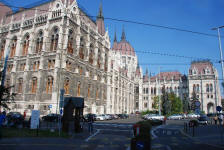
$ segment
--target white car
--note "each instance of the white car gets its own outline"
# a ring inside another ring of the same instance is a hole
[[[99,121],[106,120],[105,116],[101,115],[96,115],[96,120],[101,120]]]
[[[148,115],[146,119],[151,120],[162,120],[163,121],[164,120],[164,116],[156,114],[151,114],[149,115]]]
[[[191,113],[192,114],[188,114],[187,117],[190,118],[196,118],[200,117],[200,115]]]
[[[178,114],[174,114],[170,116],[166,119],[173,120],[179,120],[183,118],[183,116]]]

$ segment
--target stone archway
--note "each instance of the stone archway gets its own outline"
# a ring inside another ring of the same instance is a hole
[[[214,108],[215,110],[214,106],[215,105],[211,102],[207,104],[207,114],[212,113],[216,112],[215,111]]]

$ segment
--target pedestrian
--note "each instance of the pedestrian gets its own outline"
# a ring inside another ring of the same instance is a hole
[[[164,125],[166,125],[166,121],[167,119],[165,115],[164,118],[164,123],[163,121]]]
[[[216,114],[214,118],[215,125],[217,125],[218,118]]]
[[[26,116],[26,112],[25,110],[23,114],[24,119],[25,121]]]
[[[0,116],[0,140],[2,137],[2,125],[6,118],[6,115],[5,111],[1,113]]]
[[[218,118],[219,122],[219,125],[222,125],[223,117],[222,113],[221,115],[220,113]]]
[[[88,122],[88,126],[89,132],[91,135],[93,132],[93,121],[94,123],[93,115],[90,113],[88,116],[88,120],[87,118]]]

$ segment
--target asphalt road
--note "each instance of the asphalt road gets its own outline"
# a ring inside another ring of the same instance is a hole
[[[132,128],[133,124],[142,119],[135,117],[131,117],[127,119],[112,120],[106,121],[98,121],[94,123],[94,134],[90,135],[87,130],[87,124],[84,125],[84,133],[74,134],[73,138],[68,139],[58,138],[22,138],[4,139],[0,140],[0,150],[56,150],[84,150],[125,150],[129,147],[131,138],[133,137]]]
[[[167,121],[167,124],[169,125],[163,126],[165,125],[161,126],[155,130],[154,131],[155,137],[152,141],[152,147],[153,149],[162,150],[223,150],[223,148],[219,147],[219,146],[207,144],[202,142],[200,142],[182,134],[181,130],[183,127],[184,120],[169,120],[171,121]]]

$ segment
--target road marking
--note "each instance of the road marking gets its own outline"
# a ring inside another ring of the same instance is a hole
[[[91,138],[95,136],[99,133],[101,129],[97,129],[97,131],[92,135],[88,137],[85,141],[88,142]]]
[[[153,139],[157,138],[159,136],[156,136],[154,132],[158,129],[161,128],[162,128],[163,125],[159,125],[161,126],[158,126],[151,130],[151,134]]]

